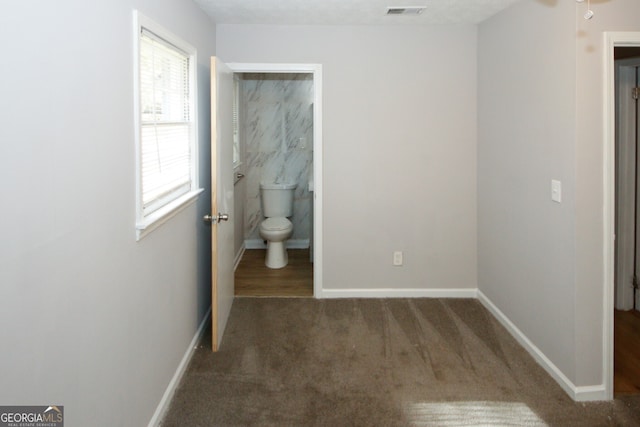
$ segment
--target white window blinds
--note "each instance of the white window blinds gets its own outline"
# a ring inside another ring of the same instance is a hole
[[[191,79],[191,55],[144,28],[140,35],[139,79],[140,101],[140,148],[141,192],[143,215],[146,215],[164,206],[192,189],[193,172],[192,167],[193,133]]]

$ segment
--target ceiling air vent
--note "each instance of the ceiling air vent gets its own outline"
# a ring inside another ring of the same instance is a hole
[[[424,6],[410,6],[406,7],[387,7],[387,15],[418,15],[422,13],[425,8]]]

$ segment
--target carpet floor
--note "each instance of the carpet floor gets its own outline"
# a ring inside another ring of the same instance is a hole
[[[162,426],[496,426],[640,426],[640,396],[628,396],[609,402],[576,403],[571,400],[557,384],[507,332],[478,301],[470,299],[350,299],[328,300],[273,298],[236,298],[219,353],[212,353],[210,338],[205,338],[195,353],[167,412]]]

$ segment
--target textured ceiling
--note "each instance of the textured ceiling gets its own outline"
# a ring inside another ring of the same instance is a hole
[[[218,24],[262,24],[285,25],[392,25],[462,24],[472,24],[480,22],[511,5],[522,0],[193,0]],[[419,16],[386,16],[388,6],[396,7],[425,6],[426,8]]]

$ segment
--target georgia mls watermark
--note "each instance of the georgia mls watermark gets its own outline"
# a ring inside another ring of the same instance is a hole
[[[0,406],[0,427],[64,427],[64,407],[60,405],[52,406]]]

